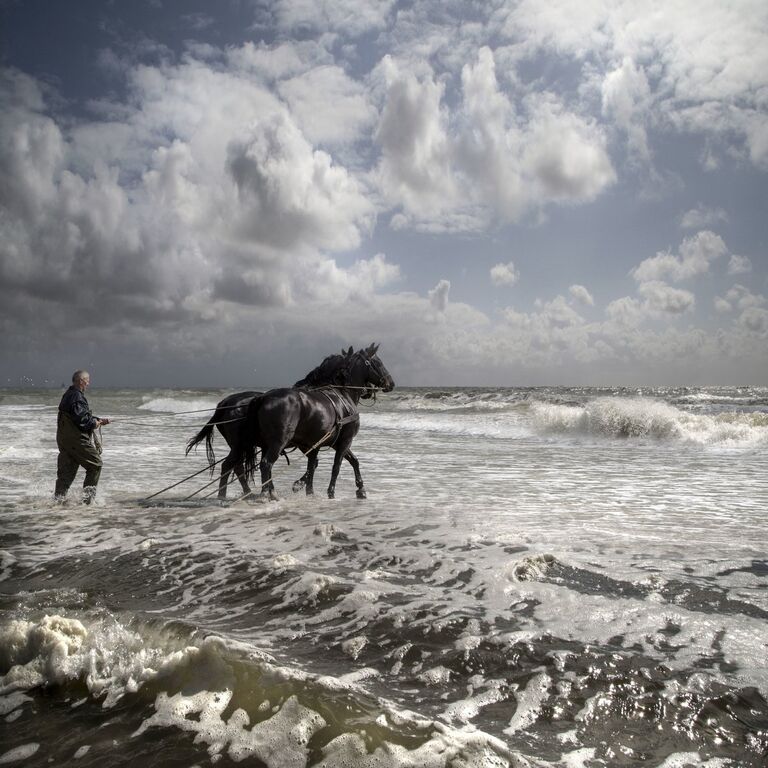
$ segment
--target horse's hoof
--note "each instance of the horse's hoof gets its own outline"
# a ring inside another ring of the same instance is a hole
[[[328,498],[330,499],[334,499],[335,497],[335,492],[333,491],[328,491]]]
[[[356,497],[359,499],[366,499],[367,495],[364,489],[358,489],[356,492]]]
[[[292,488],[292,492],[296,493],[300,491],[304,485],[305,484],[298,480],[293,483]]]
[[[269,500],[272,501],[278,501],[281,499],[280,498],[275,492],[271,491],[269,495]]]

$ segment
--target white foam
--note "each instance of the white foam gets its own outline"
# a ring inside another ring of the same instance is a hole
[[[548,691],[552,683],[551,678],[543,672],[535,675],[530,679],[524,691],[517,696],[517,708],[508,726],[503,732],[508,735],[513,735],[520,730],[524,730],[534,723],[541,711],[543,705],[548,697]]]
[[[14,691],[8,694],[0,696],[0,716],[5,716],[23,706],[26,701],[32,701],[32,699],[19,691]]]
[[[733,765],[731,759],[715,758],[710,758],[704,761],[699,752],[680,752],[669,756],[656,766],[656,768],[687,768],[691,765],[695,765],[698,768],[728,768]]]
[[[616,398],[598,398],[584,405],[577,406],[538,402],[532,404],[533,423],[540,432],[586,434],[609,438],[648,438],[664,440],[679,440],[706,445],[722,445],[740,447],[747,447],[768,443],[768,415],[760,412],[748,413],[723,413],[715,415],[692,414],[661,401],[645,398]]]
[[[41,744],[32,742],[27,744],[21,745],[10,750],[0,755],[0,764],[3,765],[27,759],[37,752]]]
[[[14,565],[17,561],[17,558],[11,553],[5,550],[0,550],[0,581],[5,580],[10,574]]]
[[[360,654],[367,644],[367,639],[363,636],[359,636],[343,641],[341,644],[342,651],[354,660],[358,658]]]
[[[194,415],[207,419],[206,412],[212,415],[219,401],[209,398],[204,398],[182,399],[174,397],[161,397],[154,398],[138,406],[138,410],[143,410],[155,412],[165,412],[178,414],[190,411],[205,411]]]
[[[516,581],[528,581],[540,579],[548,573],[556,564],[556,559],[550,554],[540,554],[526,557],[505,567],[504,572],[507,578]]]
[[[337,579],[329,575],[312,572],[305,572],[292,582],[283,588],[283,598],[280,604],[273,607],[272,611],[279,611],[291,606],[307,604],[313,605],[329,593],[333,586],[338,583]]]
[[[195,741],[208,744],[208,752],[213,756],[226,750],[231,759],[238,761],[248,758],[256,758],[271,768],[295,768],[306,765],[308,756],[307,744],[312,736],[327,724],[320,714],[301,705],[295,696],[289,697],[273,716],[248,728],[250,721],[249,715],[241,708],[236,709],[226,722],[221,716],[232,699],[232,690],[214,691],[202,691],[191,696],[179,694],[169,697],[164,691],[159,694],[155,703],[155,713],[142,724],[133,736],[139,736],[151,727],[176,727],[196,734]],[[188,719],[191,714],[198,715],[197,719]]]
[[[498,439],[514,439],[530,436],[531,429],[515,415],[507,412],[491,416],[483,414],[468,414],[457,417],[451,414],[430,416],[420,414],[406,415],[402,413],[366,413],[361,416],[361,422],[379,429],[421,433],[428,432],[451,436],[482,437]]]
[[[446,685],[450,680],[451,674],[451,670],[443,666],[439,665],[422,672],[417,676],[426,684],[431,686]]]

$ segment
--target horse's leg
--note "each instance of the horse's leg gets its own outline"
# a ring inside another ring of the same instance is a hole
[[[308,473],[308,469],[302,476],[293,483],[292,488],[294,493],[298,492],[305,487],[307,481]]]
[[[365,491],[362,477],[359,466],[359,462],[356,456],[352,452],[351,450],[347,450],[344,456],[353,469],[355,477],[355,482],[357,487],[356,496],[360,499],[365,499],[367,496]]]
[[[234,456],[232,452],[222,461],[218,493],[218,498],[222,500],[226,499],[227,493],[227,488],[229,475],[232,470],[234,463]]]
[[[279,500],[275,491],[272,479],[272,468],[274,463],[278,460],[280,453],[280,446],[276,447],[263,448],[262,453],[262,458],[259,465],[261,473],[262,486],[261,491],[260,498],[264,499],[268,497],[271,500]]]
[[[328,488],[328,498],[335,498],[335,485],[339,473],[341,462],[345,452],[344,448],[338,448],[335,452],[334,460],[331,475],[331,479]]]
[[[244,497],[249,497],[251,494],[251,490],[246,480],[244,463],[241,459],[238,463],[234,465],[233,470],[241,485]]]
[[[308,463],[307,461],[306,483],[306,495],[314,495],[313,482],[314,474],[319,462],[318,455],[320,449],[315,449],[307,455]]]

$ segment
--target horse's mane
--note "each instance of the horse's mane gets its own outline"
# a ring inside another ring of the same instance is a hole
[[[332,383],[341,383],[338,379],[345,369],[348,353],[344,352],[341,354],[335,354],[327,356],[318,366],[308,373],[305,377],[294,384],[294,387],[308,387],[319,386]]]

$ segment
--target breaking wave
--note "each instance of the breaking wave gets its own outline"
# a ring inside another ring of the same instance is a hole
[[[210,635],[201,639],[167,627],[125,626],[113,616],[91,619],[48,614],[36,620],[14,620],[0,628],[0,703],[6,716],[14,720],[33,699],[29,694],[42,686],[57,686],[78,698],[72,708],[88,700],[101,702],[102,711],[120,705],[121,717],[135,721],[131,741],[137,741],[152,728],[173,728],[194,734],[196,744],[203,744],[213,761],[224,755],[235,761],[255,758],[270,768],[312,764],[331,766],[349,765],[394,768],[419,765],[441,768],[451,765],[509,765],[528,765],[500,740],[478,729],[455,727],[399,709],[387,701],[374,698],[356,683],[366,677],[365,670],[341,677],[313,675],[284,666],[251,645]],[[367,676],[379,674],[370,669]]]
[[[423,408],[422,395],[414,399],[402,398],[394,411],[363,411],[361,417],[364,423],[389,431],[421,432],[494,439],[516,439],[539,436],[586,436],[604,439],[652,439],[666,441],[681,441],[704,446],[742,448],[756,447],[768,443],[768,413],[761,411],[744,411],[730,410],[711,413],[697,413],[682,409],[662,400],[643,397],[602,397],[582,403],[539,400],[493,401],[492,408],[486,408],[487,403],[465,402],[460,406]]]
[[[612,438],[639,438],[676,439],[703,445],[717,445],[739,447],[757,446],[768,442],[768,414],[759,412],[747,413],[730,412],[711,415],[689,413],[664,402],[643,398],[599,398],[582,406],[574,406],[537,402],[532,405],[533,422],[541,432],[586,434]]]
[[[220,398],[203,398],[183,399],[175,397],[157,397],[149,400],[138,406],[139,410],[144,410],[154,412],[162,412],[178,414],[185,413],[191,411],[206,411],[212,414],[215,409]],[[203,417],[206,413],[198,413],[197,417]]]

